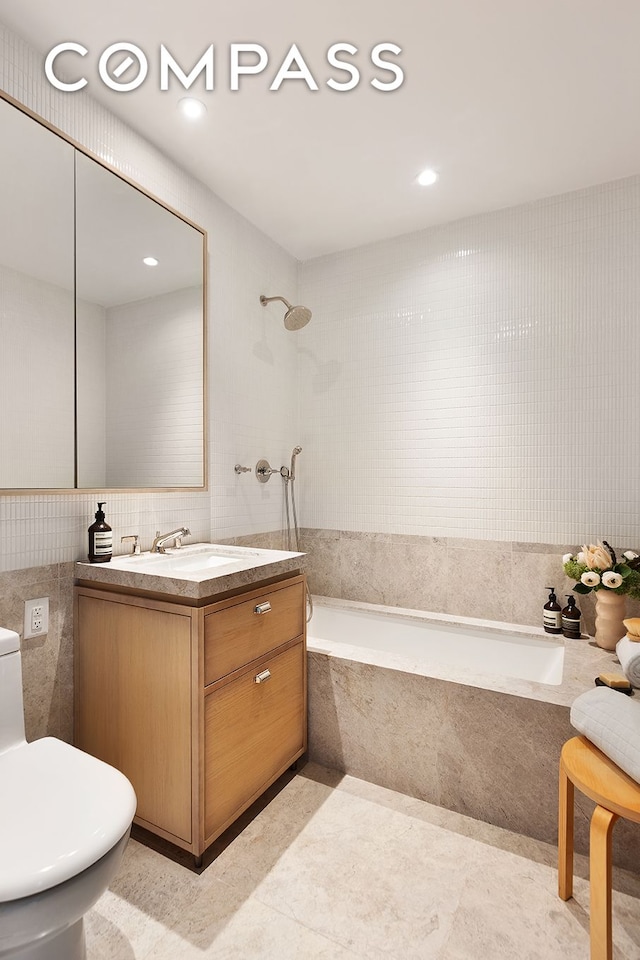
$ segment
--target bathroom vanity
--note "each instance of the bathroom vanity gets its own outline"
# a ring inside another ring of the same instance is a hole
[[[153,573],[143,572],[144,562],[104,564],[77,564],[75,595],[75,745],[121,770],[131,781],[139,798],[135,823],[198,856],[306,750],[306,683],[305,584],[296,555],[236,571],[222,566],[197,573],[189,572],[189,552],[164,562],[148,558]],[[278,551],[258,551],[262,554],[282,554]],[[182,573],[170,567],[182,563]]]

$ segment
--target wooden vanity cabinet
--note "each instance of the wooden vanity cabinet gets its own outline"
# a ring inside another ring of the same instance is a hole
[[[205,844],[215,838],[235,819],[238,813],[261,794],[275,771],[285,772],[302,748],[301,732],[304,724],[304,698],[303,694],[304,656],[303,644],[299,642],[247,671],[231,682],[224,685],[205,697],[205,796],[204,800]]]
[[[295,576],[196,606],[177,598],[170,601],[81,585],[75,587],[75,741],[77,746],[123,771],[130,779],[139,798],[135,822],[198,856],[306,750],[306,637],[304,576]]]
[[[75,742],[78,747],[121,770],[131,780],[137,795],[137,821],[151,830],[155,824],[168,836],[183,844],[191,844],[193,840],[191,803],[193,770],[192,739],[194,716],[192,692],[192,622],[190,611],[164,603],[147,606],[137,598],[78,588],[76,598],[76,685]]]

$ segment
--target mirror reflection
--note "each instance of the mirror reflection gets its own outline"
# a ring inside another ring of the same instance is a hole
[[[10,103],[0,98],[0,223],[0,443],[0,489],[14,491],[43,489],[168,489],[204,487],[204,274],[205,234]]]
[[[76,284],[77,295],[78,485],[82,487],[178,487],[203,486],[203,238],[200,232],[90,158],[77,153]]]
[[[67,488],[74,487],[74,147],[4,101],[0,101],[0,224],[0,437],[0,488]]]

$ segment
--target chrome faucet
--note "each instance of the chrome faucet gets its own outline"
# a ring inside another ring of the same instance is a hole
[[[182,537],[191,535],[190,530],[184,526],[162,535],[157,531],[156,536],[151,547],[150,553],[165,553],[165,544],[171,540],[174,540],[176,549],[180,548]]]
[[[129,541],[133,541],[132,550],[131,556],[132,555],[136,556],[141,554],[141,549],[139,541],[139,535],[135,535],[121,536],[121,543]]]

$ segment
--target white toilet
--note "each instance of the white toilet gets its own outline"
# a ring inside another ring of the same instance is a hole
[[[0,628],[0,960],[85,960],[83,916],[106,889],[118,869],[136,809],[136,797],[130,782],[119,771],[59,740],[47,737],[30,743],[25,741],[19,637],[15,632]]]

